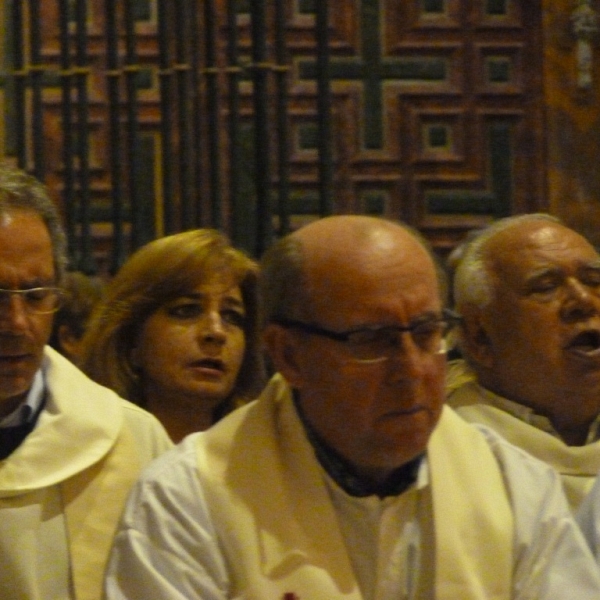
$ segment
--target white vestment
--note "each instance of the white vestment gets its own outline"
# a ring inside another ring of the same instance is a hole
[[[255,600],[391,600],[408,599],[463,600],[475,598],[483,600],[599,600],[600,575],[567,506],[556,472],[489,431],[481,431],[462,421],[447,407],[431,439],[415,485],[397,498],[348,498],[328,477],[316,459],[297,414],[287,385],[276,375],[258,401],[236,411],[208,431],[192,435],[148,468],[131,494],[115,542],[107,574],[107,599],[198,600],[250,599]]]
[[[0,463],[0,598],[8,600],[99,600],[102,595],[102,581],[112,539],[126,496],[142,468],[172,445],[165,431],[155,417],[119,397],[111,391],[93,382],[62,356],[50,348],[46,348],[43,369],[47,385],[45,406],[34,429],[14,452]]]

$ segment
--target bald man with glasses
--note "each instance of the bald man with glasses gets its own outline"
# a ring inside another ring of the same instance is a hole
[[[556,473],[486,429],[469,425],[444,406],[447,337],[455,317],[444,310],[441,273],[418,234],[398,223],[365,216],[335,216],[317,221],[276,242],[263,258],[261,269],[266,346],[277,372],[257,401],[240,409],[208,431],[193,435],[149,467],[131,494],[113,548],[106,581],[107,599],[212,600],[251,598],[255,600],[384,600],[599,599],[600,582],[594,561],[571,516]]]
[[[102,581],[111,542],[127,493],[144,465],[172,446],[164,429],[153,416],[117,397],[113,392],[94,383],[64,358],[46,345],[51,332],[53,317],[64,297],[60,285],[66,267],[65,240],[57,211],[42,184],[24,172],[7,165],[0,165],[0,599],[99,600],[102,595]]]

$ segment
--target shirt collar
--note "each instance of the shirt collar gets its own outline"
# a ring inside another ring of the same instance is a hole
[[[19,405],[15,410],[0,421],[0,428],[14,427],[28,423],[33,421],[42,405],[44,400],[45,388],[45,380],[41,369],[39,369],[34,376],[32,384],[24,402]]]
[[[293,395],[295,407],[319,462],[326,472],[333,480],[338,485],[350,496],[361,497],[376,495],[382,498],[400,495],[410,487],[416,481],[424,454],[420,455],[397,469],[381,484],[375,484],[371,481],[366,481],[357,474],[353,466],[335,450],[325,443],[305,417],[301,408],[297,393],[294,389]]]
[[[561,438],[549,419],[545,416],[537,414],[532,408],[500,396],[481,386],[479,386],[484,392],[487,398],[487,402],[491,405],[540,430],[561,440]],[[600,415],[598,415],[591,424],[589,428],[587,438],[585,443],[588,444],[595,442],[600,438]]]

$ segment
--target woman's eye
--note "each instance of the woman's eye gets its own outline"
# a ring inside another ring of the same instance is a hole
[[[246,318],[245,314],[240,312],[237,310],[226,310],[221,312],[221,317],[223,322],[242,328],[244,327],[246,322]]]
[[[180,304],[169,307],[167,311],[168,315],[173,317],[185,319],[189,318],[193,318],[198,316],[202,314],[202,307],[197,304]]]

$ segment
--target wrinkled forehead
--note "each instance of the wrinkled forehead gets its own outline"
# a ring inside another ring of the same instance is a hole
[[[432,259],[424,248],[416,241],[401,239],[395,242],[388,237],[365,244],[359,243],[312,255],[305,264],[309,294],[317,305],[330,305],[333,300],[341,304],[369,305],[378,301],[385,303],[401,298],[418,297],[436,303],[440,302],[440,295],[438,274]]]
[[[600,261],[600,256],[594,246],[581,235],[575,231],[557,223],[534,223],[526,224],[514,230],[507,230],[498,234],[497,238],[487,248],[488,262],[496,273],[508,276],[517,273],[522,273],[535,269],[554,266],[567,269],[596,264]]]

